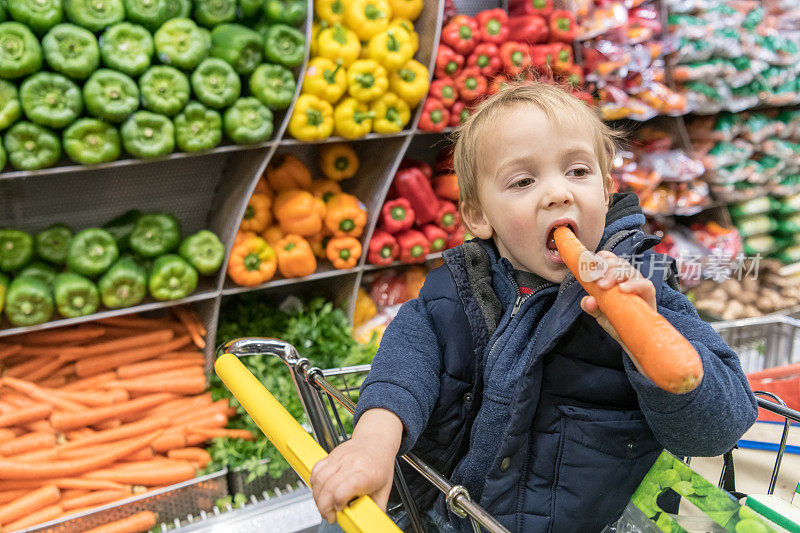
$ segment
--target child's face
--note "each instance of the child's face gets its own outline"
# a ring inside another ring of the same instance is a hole
[[[522,105],[504,111],[481,143],[478,154],[478,193],[481,206],[477,209],[465,210],[467,221],[476,236],[486,239],[493,238],[501,255],[509,260],[515,268],[535,273],[552,282],[560,283],[568,271],[555,248],[553,230],[555,226],[569,224],[587,249],[595,251],[603,234],[608,206],[608,198],[593,139],[589,131],[553,124],[542,111],[533,105]]]

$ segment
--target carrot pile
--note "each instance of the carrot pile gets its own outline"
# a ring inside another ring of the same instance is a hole
[[[235,411],[225,399],[214,402],[207,388],[203,353],[205,329],[192,310],[175,307],[172,317],[155,319],[132,316],[103,319],[90,324],[31,333],[0,339],[0,512],[0,526],[4,533],[85,511],[144,492],[190,479],[212,459],[200,446],[214,437],[254,438],[250,432],[224,428]],[[115,531],[145,531],[153,525],[131,530],[156,518],[139,512],[115,529],[98,528],[96,532]]]

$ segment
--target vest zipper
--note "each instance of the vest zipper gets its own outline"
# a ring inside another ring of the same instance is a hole
[[[517,293],[517,296],[508,322],[509,326],[515,316],[526,299],[520,292],[519,287],[517,283],[512,274],[512,275],[508,276],[510,281],[514,287]],[[486,365],[491,361],[491,358],[496,346],[502,336],[502,332],[494,342],[491,347],[486,359]]]
[[[512,320],[519,310],[522,304],[525,300],[525,298],[521,294],[517,296],[514,306],[512,310],[510,318],[511,318]]]

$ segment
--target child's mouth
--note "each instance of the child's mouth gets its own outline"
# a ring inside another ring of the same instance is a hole
[[[556,228],[562,226],[567,226],[572,232],[577,234],[576,228],[574,222],[556,221],[551,227],[548,232],[546,240],[546,250],[548,258],[554,263],[558,264],[562,264],[564,263],[556,246],[554,234]]]

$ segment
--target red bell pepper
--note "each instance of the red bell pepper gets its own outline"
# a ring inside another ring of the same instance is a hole
[[[434,171],[438,174],[450,173],[454,172],[454,159],[453,161],[454,146],[451,144],[438,152],[434,166]]]
[[[555,62],[554,50],[551,44],[532,45],[530,49],[531,65],[540,73],[547,73],[552,70]]]
[[[461,222],[458,210],[454,203],[447,201],[440,201],[435,220],[436,225],[448,233],[454,232]]]
[[[386,265],[390,264],[399,256],[400,250],[399,245],[395,237],[388,233],[379,229],[375,229],[368,247],[368,260],[371,264],[380,265]]]
[[[423,263],[430,251],[430,245],[424,234],[416,230],[407,230],[395,236],[401,249],[399,258],[401,262],[408,263]]]
[[[552,43],[548,46],[552,47],[554,62],[554,68],[561,72],[567,72],[574,63],[574,59],[572,46],[565,43]]]
[[[552,13],[554,8],[553,4],[553,0],[510,0],[508,6],[509,14],[513,17],[524,15],[537,15],[547,17]]]
[[[432,181],[433,188],[436,196],[442,199],[451,201],[458,202],[459,198],[458,180],[455,173],[450,173],[437,176]]]
[[[400,170],[396,173],[393,182],[399,196],[408,200],[415,214],[416,223],[420,225],[426,224],[436,219],[439,207],[439,201],[435,195],[430,182],[423,172],[417,168],[412,167]]]
[[[509,24],[511,41],[526,42],[530,44],[534,44],[547,42],[549,33],[547,21],[542,17],[537,15],[525,15],[510,19]]]
[[[390,233],[394,234],[411,228],[414,224],[415,214],[408,200],[403,197],[385,202],[381,210],[381,228]]]
[[[446,246],[448,250],[464,243],[465,239],[465,231],[462,227],[458,227],[455,231],[449,234],[448,235]]]
[[[583,101],[590,107],[594,107],[595,103],[594,99],[591,93],[584,91],[577,91],[572,93],[578,99]]]
[[[493,95],[499,92],[509,85],[509,78],[502,74],[498,74],[492,81],[490,85],[488,90],[488,94]]]
[[[448,235],[445,231],[433,224],[427,224],[420,228],[420,230],[425,236],[429,243],[429,247],[430,253],[440,252],[444,250],[447,244]]]
[[[442,102],[434,98],[428,97],[423,107],[423,111],[419,123],[419,128],[424,131],[439,132],[443,131],[448,124],[450,119],[450,113],[444,106]]]
[[[463,55],[456,53],[453,49],[446,45],[440,44],[437,50],[437,54],[435,66],[435,77],[440,79],[457,76],[463,68],[465,59]]]
[[[398,169],[398,170],[413,167],[415,167],[422,171],[429,180],[433,177],[433,170],[430,164],[426,163],[426,162],[414,159],[408,157],[404,157]]]
[[[569,87],[573,90],[582,88],[585,81],[583,73],[583,69],[580,65],[574,64],[564,71],[567,75],[566,82]]]
[[[514,76],[527,69],[531,66],[531,62],[530,47],[523,43],[510,41],[503,44],[501,48],[501,56],[504,68],[507,74]]]
[[[459,94],[454,80],[449,78],[434,80],[430,86],[429,94],[434,97],[440,100],[446,107],[451,108],[458,98]]]
[[[474,18],[464,15],[458,15],[443,27],[441,33],[441,40],[459,54],[466,55],[470,53],[478,43],[480,35],[478,24]]]
[[[500,50],[495,44],[489,43],[480,43],[467,59],[467,67],[478,67],[483,76],[490,77],[499,72],[502,67],[502,60],[500,57]]]
[[[498,8],[485,10],[476,15],[476,20],[479,27],[480,39],[482,42],[500,44],[508,40],[509,30],[508,22],[509,18],[505,10]]]
[[[557,41],[571,44],[575,40],[577,33],[577,27],[574,15],[571,11],[565,10],[554,10],[549,18],[550,36],[551,41]]]
[[[473,102],[486,94],[488,87],[488,83],[485,77],[480,73],[480,69],[476,67],[470,67],[465,69],[455,80],[458,91],[462,99],[466,102]]]
[[[456,127],[467,120],[470,114],[468,109],[466,105],[463,101],[456,101],[450,111],[450,120],[448,125],[452,127]]]

